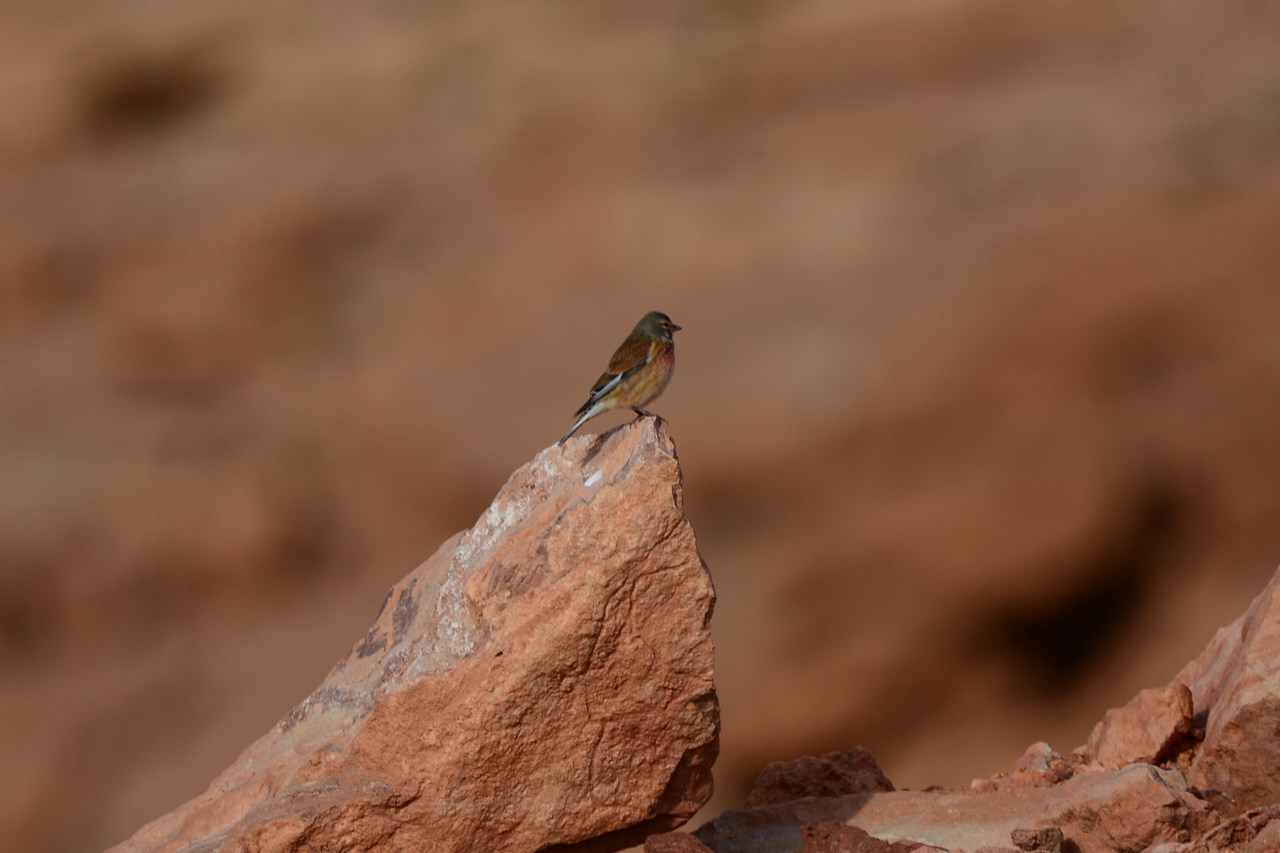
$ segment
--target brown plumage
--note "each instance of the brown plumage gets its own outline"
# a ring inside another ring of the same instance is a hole
[[[562,445],[588,420],[601,413],[618,408],[632,408],[639,415],[649,414],[643,407],[658,397],[670,381],[675,361],[673,333],[681,329],[663,313],[654,311],[646,314],[612,356],[608,367],[592,388],[586,401],[575,414],[575,423],[557,444]]]

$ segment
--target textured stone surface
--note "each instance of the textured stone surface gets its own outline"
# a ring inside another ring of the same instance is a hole
[[[1224,808],[1239,811],[1280,802],[1280,665],[1280,573],[1276,574],[1241,618],[1218,632],[1203,653],[1178,674],[1174,681],[1186,684],[1192,692],[1197,719],[1204,722],[1205,735],[1187,776],[1193,784],[1205,790],[1222,792]]]
[[[645,853],[709,853],[710,849],[695,837],[689,834],[681,832],[669,832],[650,836],[645,840],[644,849]]]
[[[883,773],[870,752],[860,746],[843,753],[830,753],[820,757],[805,757],[789,762],[773,762],[766,766],[757,779],[746,802],[747,809],[808,797],[827,797],[894,790],[894,786]]]
[[[1009,848],[1014,830],[1059,827],[1081,853],[1112,853],[1119,850],[1139,850],[1213,827],[1217,819],[1206,803],[1191,794],[1179,772],[1136,763],[1120,770],[1082,772],[1058,786],[999,790],[902,791],[802,800],[724,814],[694,833],[717,853],[782,853],[803,850],[803,827],[834,821],[848,822],[885,841],[912,841],[945,849]]]
[[[1280,805],[1250,811],[1224,822],[1193,841],[1163,843],[1153,847],[1149,853],[1275,853],[1280,850]]]
[[[924,853],[935,848],[913,842],[896,841],[888,842],[870,835],[860,828],[839,822],[827,822],[801,828],[802,853]]]
[[[798,853],[802,851],[881,851],[905,849],[1040,853],[1139,853],[1277,853],[1280,849],[1280,696],[1280,575],[1279,571],[1240,619],[1217,632],[1203,653],[1181,670],[1169,686],[1144,690],[1120,708],[1110,710],[1094,728],[1085,747],[1066,758],[1041,741],[1028,747],[1008,772],[975,780],[964,790],[894,791],[866,749],[770,765],[761,773],[743,810],[727,812],[694,833],[716,853]]]
[[[1028,747],[1016,761],[1007,776],[998,776],[991,780],[991,787],[1025,788],[1042,787],[1059,783],[1071,777],[1074,771],[1072,764],[1044,742],[1038,742]]]
[[[864,748],[768,765],[759,775],[743,810],[727,812],[694,832],[715,853],[802,853],[806,851],[871,851],[927,850],[1041,853],[1110,853],[1116,851],[1159,853],[1275,853],[1280,850],[1280,779],[1274,772],[1280,752],[1280,575],[1279,571],[1242,617],[1216,634],[1203,653],[1183,669],[1169,686],[1143,690],[1122,707],[1110,710],[1094,728],[1085,747],[1065,758],[1044,741],[1030,745],[1006,773],[974,780],[967,788],[896,791]]]
[[[1154,763],[1164,758],[1180,745],[1193,728],[1193,705],[1191,691],[1185,684],[1175,682],[1169,686],[1144,690],[1122,707],[1108,711],[1090,734],[1086,748],[1086,756],[1101,766],[1114,768],[1137,762]]]
[[[1061,849],[1065,841],[1065,835],[1059,827],[1046,827],[1038,829],[1024,829],[1014,830],[1011,834],[1011,840],[1015,848],[1026,853],[1061,853]]]
[[[673,444],[660,421],[648,418],[601,438],[585,437],[543,452],[513,475],[475,527],[456,536],[391,590],[374,625],[315,691],[214,781],[207,793],[145,827],[118,851],[170,851],[196,849],[307,850],[517,851],[587,842],[582,849],[614,849],[682,823],[708,799],[718,740],[718,707],[712,681],[712,643],[708,630],[714,591],[682,509],[681,474]]]

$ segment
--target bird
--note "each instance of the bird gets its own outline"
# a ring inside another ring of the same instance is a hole
[[[606,411],[619,408],[632,408],[639,416],[652,415],[642,407],[653,401],[665,390],[674,370],[675,356],[673,333],[681,329],[664,312],[652,311],[644,316],[614,353],[606,370],[591,389],[587,401],[574,413],[575,421],[570,429],[557,443],[560,447],[589,419]]]

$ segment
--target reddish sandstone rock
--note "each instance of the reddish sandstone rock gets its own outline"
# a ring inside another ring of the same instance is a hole
[[[774,762],[767,765],[756,780],[744,806],[748,809],[808,797],[829,797],[870,792],[892,791],[895,787],[883,773],[870,752],[860,746],[844,753],[830,753],[820,757],[803,757],[791,762]]]
[[[1011,834],[1011,840],[1016,849],[1025,853],[1061,853],[1065,840],[1064,834],[1059,827],[1047,827],[1033,830],[1025,829],[1014,830]]]
[[[1280,850],[1280,819],[1273,816],[1267,824],[1258,832],[1244,849],[1242,853],[1273,853]]]
[[[1058,827],[1080,853],[1112,853],[1119,850],[1141,851],[1153,845],[1204,832],[1218,821],[1208,805],[1189,792],[1180,772],[1137,763],[1122,769],[1079,773],[1057,786],[985,791],[962,790],[882,792],[829,798],[810,798],[722,815],[694,833],[717,853],[773,853],[800,850],[804,827],[835,821],[851,824],[882,840],[927,844],[946,850],[1012,847],[1015,830]]]
[[[860,828],[839,822],[827,822],[810,827],[801,827],[802,853],[924,853],[937,849],[925,845],[903,841],[887,842],[870,835]]]
[[[644,849],[645,853],[710,853],[710,849],[695,837],[689,834],[681,832],[669,832],[650,836],[645,840]]]
[[[681,474],[671,439],[660,421],[647,418],[595,440],[586,437],[545,451],[513,475],[475,527],[447,541],[437,553],[393,588],[373,626],[317,689],[216,779],[205,794],[139,831],[118,851],[174,851],[188,849],[304,850],[533,851],[557,844],[592,850],[615,849],[684,822],[708,799],[718,740],[718,707],[712,681],[712,644],[708,629],[715,594],[682,511]]]
[[[1089,760],[1103,767],[1114,768],[1137,762],[1156,763],[1166,758],[1191,732],[1193,725],[1193,707],[1191,690],[1184,684],[1176,682],[1166,687],[1143,690],[1123,707],[1108,711],[1089,736],[1085,754]]]
[[[1280,802],[1280,641],[1280,573],[1276,574],[1240,619],[1219,631],[1204,652],[1177,675],[1174,682],[1187,684],[1193,696],[1196,715],[1204,717],[1205,734],[1187,777],[1202,790],[1220,792],[1219,804],[1231,813]]]
[[[1055,751],[1046,742],[1038,742],[1028,747],[1015,763],[1007,777],[995,777],[992,787],[1024,788],[1043,787],[1064,781],[1072,776],[1076,768],[1069,761]]]
[[[757,781],[744,810],[725,813],[694,833],[715,853],[777,853],[932,850],[978,853],[1115,853],[1277,853],[1280,849],[1280,672],[1280,572],[1240,620],[1218,632],[1206,650],[1166,687],[1144,690],[1122,708],[1109,711],[1093,731],[1083,752],[1065,758],[1043,742],[1031,745],[1007,773],[975,781],[965,790],[893,791],[865,749],[770,765]],[[1196,747],[1201,725],[1205,727],[1203,741]]]
[[[1151,853],[1275,853],[1280,850],[1280,805],[1250,811],[1224,822],[1193,841],[1163,844],[1152,849]]]

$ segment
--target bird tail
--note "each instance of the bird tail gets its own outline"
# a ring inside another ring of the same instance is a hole
[[[563,446],[568,439],[588,420],[598,413],[596,407],[584,407],[576,414],[580,415],[565,435],[558,441],[557,446]]]

